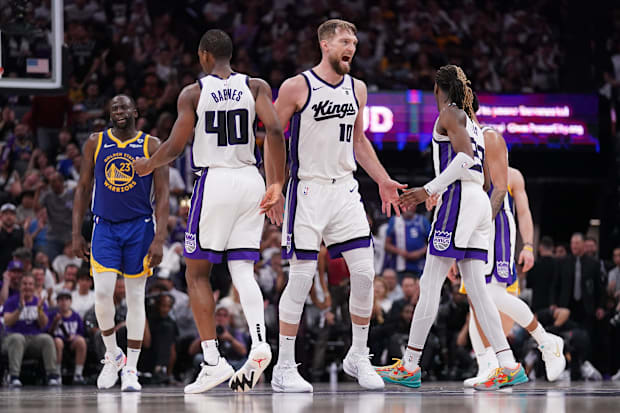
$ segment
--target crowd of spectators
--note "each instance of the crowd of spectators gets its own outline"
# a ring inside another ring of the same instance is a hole
[[[560,87],[557,69],[563,55],[544,1],[509,3],[497,8],[495,2],[466,1],[462,8],[449,8],[443,1],[348,1],[333,5],[326,1],[196,1],[162,7],[160,2],[139,0],[65,1],[65,34],[71,69],[67,94],[59,96],[0,96],[0,306],[2,311],[0,372],[6,372],[9,384],[40,380],[41,375],[27,373],[41,357],[48,384],[93,382],[105,352],[95,316],[93,287],[88,264],[74,257],[70,246],[73,191],[79,177],[82,147],[89,134],[108,127],[107,100],[123,92],[135,97],[139,113],[138,128],[166,140],[174,123],[176,99],[181,88],[195,81],[201,71],[196,58],[197,41],[206,28],[220,27],[231,33],[235,44],[234,69],[267,79],[276,88],[285,78],[314,65],[319,59],[315,28],[325,18],[339,16],[357,23],[360,42],[352,71],[373,89],[432,88],[435,69],[446,62],[461,64],[480,90],[496,92],[554,91]],[[607,274],[608,263],[597,256],[596,240],[574,235],[569,246],[542,238],[536,267],[521,277],[524,296],[546,328],[566,339],[572,379],[610,377],[620,379],[618,354],[610,349],[620,346],[620,247],[613,252],[613,269]],[[202,360],[201,348],[186,292],[182,251],[193,178],[187,153],[170,166],[170,215],[164,259],[147,284],[147,321],[140,367],[143,382],[162,383],[191,380]],[[375,297],[369,342],[374,364],[385,364],[402,354],[417,301],[430,224],[427,213],[413,213],[371,224],[375,238]],[[314,287],[306,307],[297,345],[303,374],[314,380],[326,380],[338,367],[349,346],[348,270],[343,260],[332,260],[322,249]],[[421,361],[428,379],[462,379],[476,373],[467,334],[468,306],[457,279],[446,281],[439,314]],[[217,301],[216,320],[221,352],[236,368],[244,363],[251,342],[239,298],[224,264],[213,267],[212,282]],[[262,258],[254,270],[264,297],[268,340],[277,353],[278,301],[288,277],[288,262],[280,260],[280,228],[266,224],[261,245]],[[524,330],[514,327],[509,340],[532,377],[543,375],[539,356]],[[120,277],[115,287],[116,329],[120,347],[126,347],[124,283]],[[34,46],[26,36],[8,45],[15,60],[30,54]],[[49,20],[49,1],[42,0],[30,12],[43,24]],[[86,217],[82,233],[89,239],[91,216]]]

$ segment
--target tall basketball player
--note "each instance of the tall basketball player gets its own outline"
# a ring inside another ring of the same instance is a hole
[[[516,228],[515,211],[519,219],[519,231],[524,242],[524,246],[519,256],[519,264],[523,264],[524,273],[532,268],[534,260],[533,251],[533,238],[534,230],[523,176],[517,169],[508,167],[508,156],[504,138],[492,128],[485,127],[481,129],[484,135],[486,152],[492,184],[489,194],[492,206],[493,222],[491,228],[491,241],[489,247],[489,255],[485,271],[488,292],[504,320],[508,318],[508,331],[513,320],[528,331],[536,341],[545,363],[547,377],[549,381],[555,381],[564,370],[566,363],[563,353],[563,339],[547,332],[539,323],[528,306],[516,296],[518,292],[518,282],[515,261]],[[495,370],[498,366],[496,355],[486,339],[477,326],[474,317],[470,317],[469,333],[478,364],[478,376],[463,381],[466,387],[472,387],[477,383],[485,381]]]
[[[228,384],[234,391],[246,391],[254,387],[260,376],[271,360],[270,346],[266,342],[263,297],[254,277],[254,262],[259,260],[259,247],[265,214],[279,201],[282,192],[286,154],[282,129],[272,103],[272,90],[265,81],[232,71],[230,64],[233,46],[230,37],[221,30],[209,30],[202,37],[198,51],[199,60],[206,75],[195,84],[185,87],[178,98],[178,115],[169,138],[151,158],[136,161],[135,166],[138,173],[144,175],[161,165],[166,165],[181,153],[193,132],[192,160],[201,177],[195,183],[185,238],[186,276],[191,305],[202,342],[204,364],[196,381],[185,387],[185,393],[200,393],[208,390],[232,377]],[[212,264],[220,262],[227,259],[233,283],[239,293],[242,307],[248,322],[252,341],[252,346],[247,362],[236,374],[226,360],[220,357],[217,346],[214,313],[214,300],[209,280]],[[265,147],[267,190],[257,167],[258,156],[255,139],[256,115],[265,125],[267,137]]]
[[[134,101],[129,96],[117,95],[110,101],[110,115],[113,127],[102,132],[92,134],[85,144],[79,182],[75,192],[72,225],[74,254],[81,258],[89,255],[85,241],[81,234],[82,223],[85,209],[90,201],[94,177],[94,195],[92,199],[92,211],[94,218],[90,257],[94,281],[96,317],[106,349],[104,364],[97,381],[98,389],[112,388],[116,383],[121,369],[122,391],[139,391],[141,387],[137,374],[137,367],[145,326],[145,280],[162,260],[163,244],[167,234],[169,185],[168,168],[164,165],[139,178],[133,166],[134,159],[150,157],[159,147],[159,139],[136,130],[135,123],[138,115]],[[115,331],[113,295],[118,274],[125,277],[127,309],[127,357],[117,344]],[[155,216],[153,219],[152,196],[153,188],[155,196]]]
[[[487,292],[482,274],[487,257],[491,220],[491,209],[489,199],[482,188],[488,178],[484,141],[481,130],[473,120],[474,116],[472,107],[473,95],[465,75],[458,66],[449,65],[438,69],[434,89],[439,115],[433,130],[433,155],[436,177],[422,188],[415,188],[401,195],[402,206],[409,209],[426,200],[434,194],[441,194],[436,211],[429,241],[429,252],[420,284],[420,299],[415,310],[408,343],[403,362],[378,370],[385,380],[410,387],[419,387],[421,374],[419,362],[428,333],[437,315],[441,288],[451,266],[456,261],[483,330],[491,342],[501,366],[492,384],[474,388],[489,389],[518,384],[527,381],[524,369],[516,362],[501,328],[499,314]]]
[[[406,187],[390,179],[380,163],[372,146],[364,134],[363,111],[367,98],[367,91],[364,83],[348,75],[357,44],[356,28],[353,24],[340,20],[327,20],[318,29],[318,38],[322,54],[321,62],[313,68],[285,81],[280,89],[275,105],[282,124],[291,123],[290,161],[291,165],[282,242],[283,258],[291,260],[289,278],[279,304],[280,343],[278,361],[273,371],[272,388],[279,392],[310,392],[314,389],[298,372],[294,353],[295,341],[302,312],[317,266],[317,256],[323,240],[332,259],[343,256],[351,274],[350,312],[352,321],[352,345],[343,363],[345,372],[356,378],[362,387],[373,389],[384,388],[383,382],[369,363],[367,343],[369,322],[373,304],[373,289],[374,267],[369,226],[353,173],[356,169],[356,159],[378,185],[384,211],[389,215],[393,205],[398,215],[398,189]]]

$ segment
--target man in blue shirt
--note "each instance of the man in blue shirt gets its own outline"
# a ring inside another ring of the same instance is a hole
[[[424,267],[427,245],[427,241],[431,225],[427,218],[418,214],[414,211],[405,211],[401,217],[394,216],[390,219],[386,235],[385,251],[395,256],[395,267],[400,279],[405,272],[413,273],[417,278],[421,275]]]

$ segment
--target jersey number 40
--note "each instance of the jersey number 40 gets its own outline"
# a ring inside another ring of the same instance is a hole
[[[248,109],[238,109],[229,111],[209,111],[205,112],[205,133],[216,133],[217,137],[218,146],[237,145],[245,144],[249,143],[248,129],[249,119]]]

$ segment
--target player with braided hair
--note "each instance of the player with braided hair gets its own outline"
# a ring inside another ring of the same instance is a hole
[[[385,381],[399,384],[409,387],[419,387],[421,383],[420,359],[426,339],[437,314],[442,286],[452,264],[456,261],[480,325],[497,355],[500,367],[487,381],[474,385],[476,389],[491,390],[528,381],[522,366],[516,362],[501,327],[499,314],[486,289],[483,273],[488,254],[491,220],[491,205],[483,187],[489,178],[488,169],[484,162],[485,143],[481,129],[473,120],[473,93],[462,70],[453,64],[438,69],[434,91],[439,114],[433,130],[433,155],[436,177],[423,187],[405,191],[400,198],[402,207],[408,209],[414,208],[434,195],[440,195],[436,209],[429,242],[429,250],[420,284],[420,298],[415,310],[407,348],[403,359],[391,366],[376,368]]]

